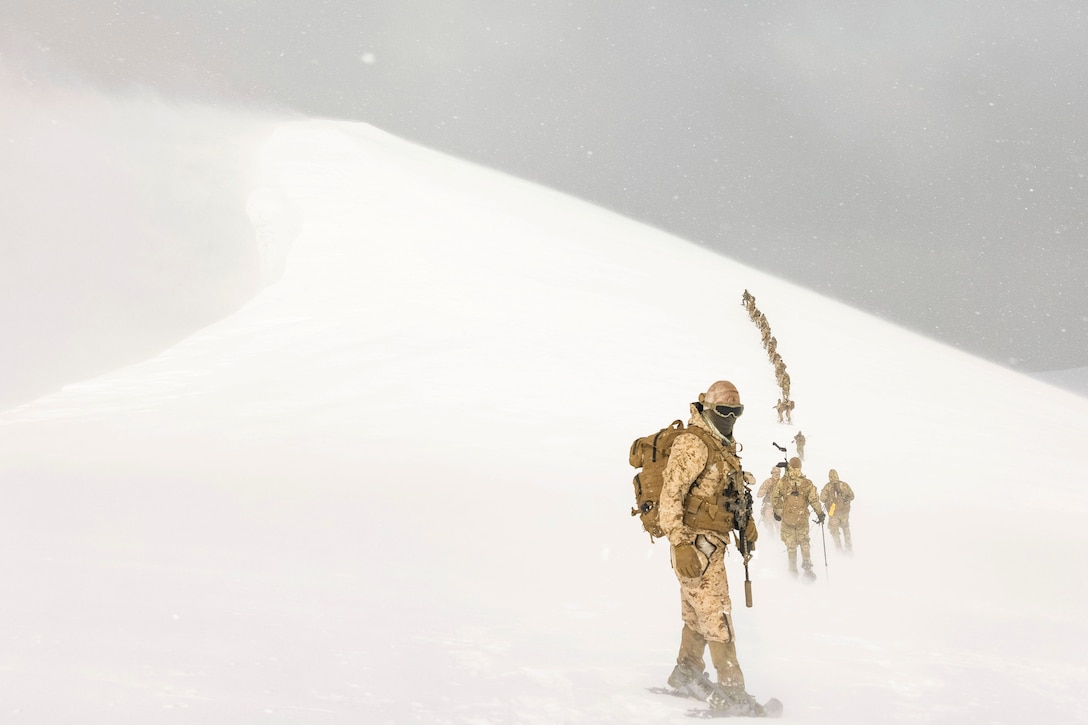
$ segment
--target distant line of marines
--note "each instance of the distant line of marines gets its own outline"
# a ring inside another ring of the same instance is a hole
[[[778,414],[778,422],[792,423],[791,416],[795,406],[794,401],[790,399],[791,380],[782,356],[777,351],[778,342],[776,337],[772,334],[770,326],[765,314],[758,309],[755,298],[746,288],[742,296],[742,305],[746,307],[750,318],[760,330],[762,343],[774,368],[776,380],[781,392],[781,396],[775,407]]]

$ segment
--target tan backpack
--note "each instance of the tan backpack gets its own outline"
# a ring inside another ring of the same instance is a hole
[[[807,516],[806,512],[808,504],[807,498],[800,493],[798,489],[798,480],[804,480],[789,477],[787,482],[792,484],[792,490],[785,495],[783,504],[782,519],[783,523],[793,526],[797,526],[804,522]]]
[[[689,432],[698,435],[707,445],[709,455],[700,476],[716,462],[724,462],[718,445],[714,444],[710,434],[695,426],[685,428],[681,420],[675,420],[669,426],[649,435],[636,439],[630,448],[629,461],[631,466],[642,469],[632,478],[637,507],[631,509],[631,516],[639,516],[643,527],[651,536],[651,540],[666,536],[659,524],[658,504],[663,486],[663,476],[673,442],[680,433]],[[705,528],[725,533],[733,528],[734,516],[729,509],[734,502],[718,501],[711,502],[695,496],[689,496],[686,502],[685,523],[696,528]],[[748,511],[750,514],[751,498],[748,494]],[[734,460],[738,470],[740,460]],[[746,490],[746,486],[742,483],[742,489]]]

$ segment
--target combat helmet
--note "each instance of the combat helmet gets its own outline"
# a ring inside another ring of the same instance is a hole
[[[721,405],[732,407],[743,407],[740,399],[739,392],[735,385],[729,381],[721,380],[712,384],[705,393],[700,394],[699,398],[699,402],[706,407],[711,407]]]
[[[724,439],[729,440],[732,436],[733,427],[738,417],[743,413],[744,407],[740,399],[739,392],[734,384],[726,380],[719,380],[712,384],[705,393],[699,394],[698,408],[705,422],[715,430]]]

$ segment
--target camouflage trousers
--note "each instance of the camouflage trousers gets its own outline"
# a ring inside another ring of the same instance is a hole
[[[724,563],[725,544],[716,538],[698,535],[694,545],[708,559],[708,565],[701,576],[690,578],[677,575],[680,586],[682,619],[686,626],[709,642],[730,642],[734,640],[731,618],[731,602]]]
[[[828,525],[829,531],[833,539],[836,549],[842,549],[844,544],[847,551],[852,551],[852,545],[848,514],[831,516],[828,520]]]
[[[809,525],[807,520],[796,526],[789,525],[784,522],[781,523],[781,538],[786,546],[789,562],[789,571],[797,571],[797,549],[800,548],[803,568],[812,569],[810,545]]]

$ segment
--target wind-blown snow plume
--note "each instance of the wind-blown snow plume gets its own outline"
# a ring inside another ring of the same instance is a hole
[[[275,180],[262,179],[256,151],[271,131],[270,119],[187,104],[172,104],[150,95],[110,98],[78,85],[48,86],[15,76],[0,65],[0,91],[5,101],[0,120],[0,227],[5,231],[0,242],[0,334],[7,344],[0,366],[0,409],[30,399],[70,382],[147,356],[237,309],[277,272],[276,263],[266,264],[261,250],[282,247],[286,240],[270,238],[269,224],[274,222],[280,236],[290,238],[295,222],[289,208],[275,198]],[[247,215],[246,197],[258,191]]]

